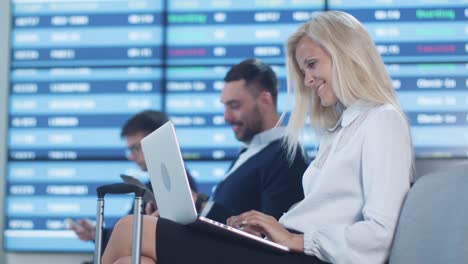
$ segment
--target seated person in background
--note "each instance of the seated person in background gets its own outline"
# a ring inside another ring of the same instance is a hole
[[[278,83],[276,75],[270,66],[256,59],[247,59],[232,67],[227,73],[224,79],[225,83],[221,95],[221,101],[224,105],[224,120],[230,124],[237,139],[243,143],[242,151],[233,163],[224,180],[217,185],[211,199],[207,203],[198,195],[194,194],[197,207],[203,216],[224,223],[228,217],[250,210],[257,210],[273,216],[278,219],[291,205],[303,199],[302,180],[302,175],[308,164],[302,152],[298,150],[294,159],[289,161],[287,157],[287,152],[282,140],[285,134],[285,127],[277,126],[280,122],[280,117],[277,111]]]
[[[161,126],[168,121],[168,119],[165,113],[157,111],[147,110],[136,114],[126,121],[121,131],[121,136],[126,142],[128,149],[127,158],[137,164],[141,170],[146,172],[147,168],[141,147],[140,142],[143,138]],[[80,240],[85,241],[91,241],[95,239],[95,233],[96,229],[94,223],[88,219],[80,219],[68,227],[75,232]],[[105,248],[113,228],[109,227],[103,229],[103,248]],[[153,214],[155,209],[154,205],[147,205],[145,209],[145,214]],[[196,186],[194,181],[191,176],[187,173],[192,190],[196,191]],[[150,182],[144,183],[148,188],[152,189]],[[128,213],[133,213],[133,207]]]
[[[209,232],[178,224],[163,218],[144,217],[142,249],[142,263],[219,263],[221,258],[223,263],[301,263],[372,264],[385,263],[388,258],[401,208],[411,182],[413,159],[409,124],[398,102],[385,67],[372,40],[361,23],[349,14],[338,11],[329,11],[317,15],[307,23],[301,25],[289,39],[287,45],[287,63],[289,83],[295,88],[295,103],[288,125],[288,144],[289,154],[295,154],[298,146],[297,141],[309,115],[311,124],[320,135],[320,148],[315,159],[304,174],[303,184],[305,198],[286,213],[278,221],[273,217],[257,211],[249,211],[228,219],[228,224],[289,247],[293,252],[282,254],[256,247],[244,241],[221,237]],[[130,263],[132,215],[119,220],[103,257],[103,263]]]

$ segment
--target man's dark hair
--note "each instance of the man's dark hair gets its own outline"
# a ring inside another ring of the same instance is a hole
[[[123,138],[127,136],[137,134],[135,133],[143,132],[149,134],[164,124],[168,121],[168,117],[165,113],[158,111],[150,110],[146,110],[136,114],[126,121],[126,122],[122,128],[120,136]]]
[[[257,59],[251,58],[253,59],[247,59],[233,66],[227,73],[224,79],[225,83],[226,82],[236,81],[244,79],[248,88],[254,96],[258,95],[260,91],[264,90],[270,93],[276,106],[277,102],[278,90],[278,82],[277,77],[275,73],[270,66]]]

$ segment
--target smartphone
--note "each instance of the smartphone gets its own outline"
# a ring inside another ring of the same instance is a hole
[[[151,202],[154,204],[156,204],[155,198],[153,193],[146,185],[136,178],[132,176],[123,174],[120,175],[120,176],[122,180],[126,183],[136,185],[145,188],[145,193],[143,197],[144,202]]]

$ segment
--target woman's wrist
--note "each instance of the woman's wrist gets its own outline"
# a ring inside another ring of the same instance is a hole
[[[290,244],[288,246],[293,252],[304,253],[304,235],[300,234],[291,234]]]

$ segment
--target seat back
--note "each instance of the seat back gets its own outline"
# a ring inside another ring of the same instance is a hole
[[[457,264],[468,264],[468,164],[451,168],[441,172],[430,173],[419,178],[409,192],[404,204],[398,224],[394,241],[389,260],[389,264],[437,264],[444,263]]]

